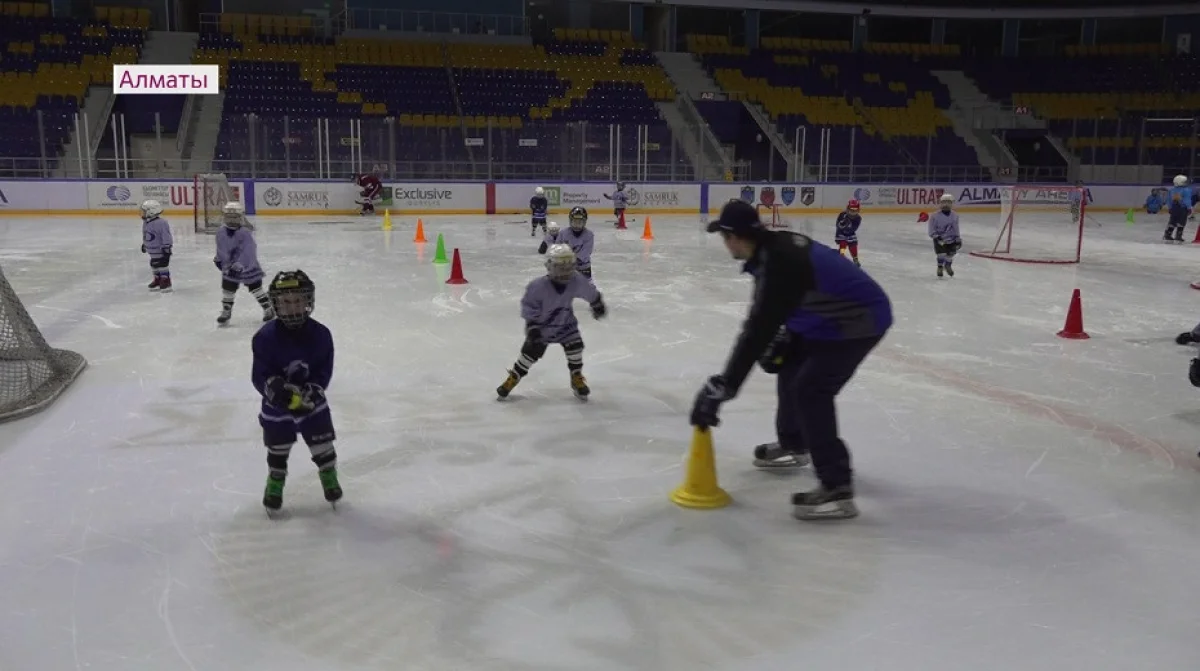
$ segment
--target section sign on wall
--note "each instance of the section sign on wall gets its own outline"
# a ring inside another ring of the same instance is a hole
[[[800,212],[805,210],[818,209],[824,205],[820,185],[786,184],[756,184],[714,183],[709,186],[708,208],[710,213],[716,213],[730,200],[738,199],[754,204],[777,205],[785,212]]]

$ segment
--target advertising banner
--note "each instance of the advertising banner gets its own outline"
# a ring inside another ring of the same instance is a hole
[[[36,181],[8,181],[0,182],[0,215],[22,215],[56,213],[86,213],[88,207],[86,182],[77,181],[60,181],[38,180]]]
[[[157,200],[162,204],[167,214],[191,214],[194,209],[195,186],[193,181],[99,181],[86,182],[87,208],[97,214],[131,212],[136,211],[144,200]],[[230,182],[230,189],[234,198],[241,202],[244,190],[242,182]]]
[[[322,213],[352,214],[359,212],[360,188],[349,182],[270,182],[260,181],[255,183],[255,213],[276,215]],[[486,210],[486,185],[481,183],[402,183],[385,183],[377,209],[387,209],[397,214],[484,214]]]
[[[717,214],[724,204],[731,200],[739,199],[752,204],[778,205],[782,212],[798,213],[805,211],[822,209],[822,188],[818,185],[788,184],[758,184],[714,183],[709,186],[708,208],[710,214]]]
[[[524,214],[529,212],[529,202],[537,186],[543,186],[551,214],[566,214],[572,207],[581,206],[587,208],[590,212],[612,212],[611,196],[616,184],[592,183],[513,183],[495,185],[495,212],[502,214]],[[656,213],[694,214],[700,210],[701,185],[697,183],[679,183],[647,184],[629,182],[625,187],[629,214]]]
[[[956,207],[970,209],[999,210],[1002,198],[1011,196],[1016,188],[1019,201],[1044,206],[1067,205],[1072,197],[1072,192],[1065,189],[1066,185],[939,184],[933,185],[829,185],[822,187],[827,206],[831,208],[839,208],[851,198],[859,200],[865,210],[873,208],[877,211],[921,211],[936,208],[939,200],[945,192],[955,197]],[[1088,206],[1097,211],[1123,211],[1131,207],[1141,207],[1152,187],[1116,185],[1085,187],[1085,196]]]

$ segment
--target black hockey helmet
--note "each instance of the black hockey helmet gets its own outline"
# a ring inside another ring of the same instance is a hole
[[[569,224],[572,229],[577,231],[582,230],[586,227],[588,216],[587,210],[581,206],[576,206],[571,209],[568,216]]]
[[[623,182],[618,181],[616,184],[616,190],[620,191],[625,189],[625,183]]]
[[[297,328],[303,325],[315,308],[315,285],[304,271],[298,269],[293,271],[280,271],[269,284],[268,294],[277,319],[289,328]]]

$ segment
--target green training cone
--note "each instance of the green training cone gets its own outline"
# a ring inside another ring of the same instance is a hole
[[[435,255],[432,262],[435,264],[447,264],[449,263],[446,252],[443,234],[439,233],[437,239]]]
[[[1127,210],[1125,216],[1125,220],[1127,224],[1132,225],[1135,223],[1135,219],[1133,207]]]

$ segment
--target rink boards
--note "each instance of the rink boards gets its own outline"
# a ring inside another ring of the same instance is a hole
[[[827,214],[841,211],[850,199],[859,200],[865,210],[882,213],[914,213],[933,209],[944,192],[953,195],[959,208],[999,211],[1004,184],[917,184],[665,183],[625,182],[630,216],[662,214],[713,214],[731,198],[778,205],[784,214]],[[527,215],[534,187],[543,186],[552,215],[560,215],[579,205],[595,212],[612,212],[612,182],[385,182],[383,200],[376,209],[411,215]],[[142,201],[153,198],[163,204],[168,215],[192,215],[196,188],[191,180],[36,180],[0,181],[0,215],[132,215]],[[232,195],[245,204],[248,214],[288,216],[357,214],[358,188],[346,180],[305,181],[231,180]],[[1088,207],[1094,211],[1122,211],[1141,208],[1152,187],[1145,185],[1102,185],[1087,189]],[[1064,189],[1028,187],[1020,198],[1027,209],[1045,212],[1062,211],[1069,206]]]

